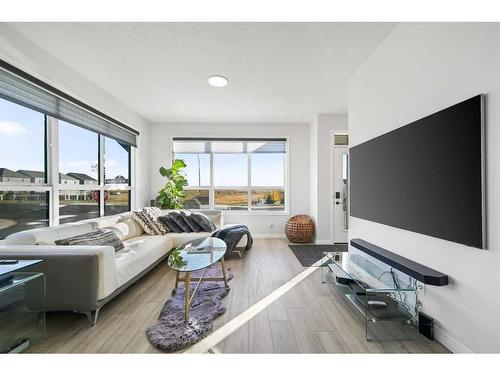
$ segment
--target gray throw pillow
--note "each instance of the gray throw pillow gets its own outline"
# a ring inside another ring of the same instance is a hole
[[[190,216],[192,216],[192,219],[201,227],[203,231],[208,232],[213,232],[217,228],[213,221],[211,220],[205,215],[201,213],[197,213],[193,212]]]
[[[179,233],[183,232],[182,228],[176,224],[176,223],[168,213],[167,215],[166,215],[159,217],[159,220],[166,226],[167,226],[171,233]]]
[[[184,219],[187,225],[191,228],[192,232],[200,232],[203,230],[202,228],[194,219],[191,212],[186,210],[181,210],[180,212]]]
[[[112,246],[116,252],[124,248],[124,244],[114,232],[110,230],[105,230],[99,229],[94,231],[71,237],[63,239],[57,240],[55,242],[56,245],[75,245],[100,246]]]
[[[183,215],[179,212],[177,211],[173,211],[169,213],[170,216],[174,221],[182,230],[184,232],[192,232],[191,228],[190,227],[185,220]]]

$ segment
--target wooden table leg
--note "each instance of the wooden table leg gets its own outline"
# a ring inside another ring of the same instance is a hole
[[[179,288],[178,287],[178,285],[180,273],[179,271],[176,271],[176,276],[175,285],[175,289]]]
[[[224,258],[221,258],[221,261],[220,261],[222,269],[223,277],[226,288],[228,285],[226,274],[226,270],[225,265]]]
[[[185,321],[189,320],[190,300],[190,272],[186,272],[185,275],[184,279],[185,287]]]

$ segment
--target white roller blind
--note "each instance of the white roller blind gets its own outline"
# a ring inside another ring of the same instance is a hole
[[[177,154],[184,153],[286,153],[286,139],[257,138],[253,139],[249,138],[245,139],[238,139],[232,138],[228,139],[222,138],[179,138],[177,137],[173,139],[173,152]]]

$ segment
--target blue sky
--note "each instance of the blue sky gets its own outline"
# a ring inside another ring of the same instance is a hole
[[[8,168],[14,171],[20,169],[38,170],[42,171],[44,166],[44,115],[9,102],[0,98],[0,167]]]
[[[2,99],[0,99],[0,167],[8,168],[15,171],[20,169],[37,170],[42,171],[44,167],[44,115]],[[75,172],[84,173],[96,178],[98,172],[90,167],[96,163],[98,156],[98,138],[97,134],[67,123],[60,121],[59,130],[59,159],[60,171],[64,173]],[[106,138],[105,144],[106,178],[113,178],[118,175],[128,178],[128,159],[127,152],[114,140]]]
[[[214,154],[214,186],[246,186],[248,181],[247,158],[247,154]],[[252,154],[252,186],[284,186],[284,154]],[[200,175],[198,172],[198,157],[194,154],[177,154],[176,157],[184,160],[187,166],[184,170],[187,176],[189,186],[206,186],[210,185],[210,165],[209,154],[199,154]],[[198,183],[201,177],[201,184]]]

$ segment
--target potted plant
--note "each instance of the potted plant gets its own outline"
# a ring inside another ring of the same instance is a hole
[[[157,199],[157,205],[162,209],[179,209],[183,207],[184,189],[182,188],[188,184],[184,174],[181,170],[187,166],[184,161],[180,159],[175,159],[170,168],[161,167],[159,171],[162,176],[167,178],[167,181],[164,187],[159,191]]]

